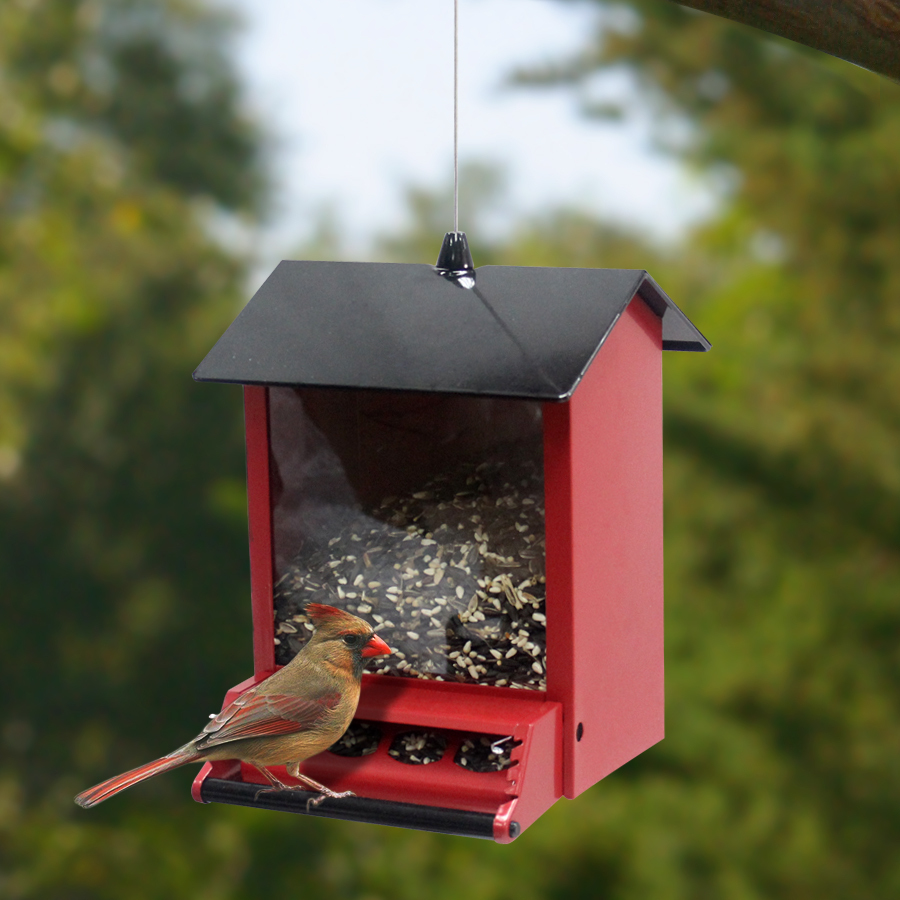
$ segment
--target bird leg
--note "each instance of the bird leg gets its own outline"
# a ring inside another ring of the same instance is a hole
[[[299,762],[287,766],[286,770],[291,777],[300,781],[319,792],[318,796],[309,799],[306,805],[308,813],[311,807],[317,807],[325,798],[340,799],[354,795],[353,791],[335,792],[306,775],[299,772]],[[295,789],[300,789],[298,785]]]
[[[253,799],[257,799],[262,794],[283,791],[290,791],[294,789],[282,782],[266,768],[256,763],[251,763],[270,783],[272,787],[259,789]]]

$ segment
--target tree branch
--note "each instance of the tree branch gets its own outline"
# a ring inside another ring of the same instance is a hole
[[[900,0],[677,0],[682,5],[737,21],[786,38],[846,60],[896,80],[900,80]]]

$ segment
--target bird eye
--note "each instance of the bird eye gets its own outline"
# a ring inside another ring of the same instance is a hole
[[[353,649],[359,649],[363,644],[365,636],[357,634],[347,634],[342,637],[344,643],[349,647]]]

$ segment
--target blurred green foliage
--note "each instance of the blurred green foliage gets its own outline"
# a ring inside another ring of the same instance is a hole
[[[228,387],[193,385],[188,375],[239,307],[243,265],[208,237],[210,216],[254,214],[263,196],[258,135],[243,115],[226,51],[229,22],[198,0],[6,0],[0,7],[0,644],[4,698],[0,720],[0,897],[241,897],[481,898],[891,898],[900,894],[900,649],[900,252],[900,88],[860,70],[719,19],[655,0],[620,3],[581,55],[520,80],[556,84],[583,97],[586,114],[628,116],[637,104],[655,108],[661,146],[729,186],[720,212],[672,251],[575,212],[549,211],[500,242],[480,237],[474,199],[462,205],[477,263],[647,267],[715,343],[711,355],[667,354],[665,364],[668,739],[574,801],[562,801],[509,848],[454,838],[191,803],[187,789],[193,772],[171,772],[88,813],[71,803],[79,788],[180,745],[251,666],[239,394]],[[411,196],[409,229],[382,242],[385,257],[432,263],[448,218],[443,198],[419,190]],[[613,104],[601,92],[605,72],[630,72],[633,96]],[[484,200],[500,189],[484,169],[463,177]]]
[[[84,783],[195,732],[198,713],[219,708],[223,687],[245,677],[248,653],[246,524],[231,498],[244,492],[239,390],[204,391],[189,374],[240,305],[244,265],[209,239],[209,222],[219,216],[252,216],[263,184],[255,128],[239,110],[237,88],[222,42],[228,22],[198,3],[171,0],[33,1],[0,3],[0,539],[2,715],[0,719],[0,895],[138,896],[202,886],[214,864],[228,871],[228,843],[214,824],[177,823],[187,776],[161,785],[155,810],[127,802],[111,817],[73,817],[70,795]],[[183,851],[198,842],[199,867]]]

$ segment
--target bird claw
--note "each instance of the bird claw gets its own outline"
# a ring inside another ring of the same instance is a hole
[[[319,793],[316,797],[311,798],[307,801],[306,806],[307,812],[311,812],[311,807],[318,807],[326,798],[335,799],[342,799],[348,797],[355,796],[353,791],[338,792],[328,791]]]
[[[307,801],[306,806],[307,812],[311,812],[311,808],[317,807],[326,799],[341,799],[355,795],[353,791],[337,792],[326,790],[311,798]],[[255,793],[254,800],[257,800],[261,795],[269,793],[292,792],[306,792],[306,787],[299,785],[283,785],[277,786],[273,785],[269,787],[262,788]]]
[[[297,789],[286,785],[276,786],[271,786],[262,788],[255,793],[254,800],[258,800],[261,795],[269,793],[279,793],[283,791],[291,791]]]

